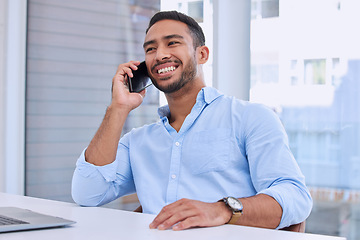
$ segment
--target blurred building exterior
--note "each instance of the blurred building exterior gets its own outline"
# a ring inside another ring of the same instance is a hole
[[[350,239],[359,239],[360,215],[359,211],[360,197],[360,99],[360,51],[358,45],[360,37],[350,26],[360,21],[360,17],[357,13],[360,9],[359,0],[316,0],[272,1],[252,0],[251,42],[252,74],[251,101],[263,103],[271,107],[279,114],[288,134],[291,149],[305,176],[315,202],[313,211],[308,221],[307,231],[311,232],[344,236]]]

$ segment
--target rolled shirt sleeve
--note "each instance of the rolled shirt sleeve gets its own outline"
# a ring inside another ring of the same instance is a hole
[[[76,163],[76,168],[73,175],[72,184],[72,199],[78,204],[82,206],[99,206],[110,202],[121,196],[135,192],[135,187],[133,181],[130,165],[127,156],[128,149],[121,143],[119,143],[117,154],[117,156],[121,156],[121,158],[117,157],[112,163],[102,166],[96,166],[85,161],[85,153],[86,149],[82,152]]]
[[[312,206],[312,199],[308,190],[305,184],[305,178],[301,172],[289,148],[287,135],[279,119],[272,110],[260,105],[250,105],[251,111],[244,115],[248,118],[246,122],[250,124],[246,126],[246,150],[249,163],[251,177],[255,188],[258,194],[266,194],[272,197],[279,203],[282,208],[283,214],[278,228],[281,228],[304,221],[309,216]]]

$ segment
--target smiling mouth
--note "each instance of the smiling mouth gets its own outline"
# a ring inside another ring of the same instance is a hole
[[[169,66],[171,67],[166,67],[158,70],[157,73],[160,74],[171,72],[175,70],[177,68],[174,66]]]

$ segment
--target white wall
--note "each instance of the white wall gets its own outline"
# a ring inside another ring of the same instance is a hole
[[[0,1],[0,191],[3,191],[5,187],[5,180],[4,171],[5,167],[4,158],[4,128],[5,130],[4,121],[4,112],[5,114],[4,107],[4,95],[5,91],[4,90],[5,86],[4,79],[5,73],[4,75],[5,47],[5,28],[7,13],[6,15],[7,2],[5,1]]]
[[[0,24],[0,84],[1,88],[0,93],[0,166],[0,191],[17,194],[24,194],[24,144],[25,114],[25,67],[26,45],[26,24],[27,0],[6,0],[0,2],[0,13],[1,17]]]

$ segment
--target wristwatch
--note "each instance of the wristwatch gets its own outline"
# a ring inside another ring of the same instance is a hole
[[[227,224],[235,224],[239,218],[242,214],[243,208],[243,206],[240,200],[234,197],[226,197],[221,200],[225,203],[225,205],[229,207],[233,214],[231,218]]]

